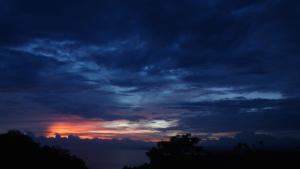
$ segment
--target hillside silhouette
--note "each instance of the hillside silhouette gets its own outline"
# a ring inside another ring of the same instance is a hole
[[[88,169],[85,164],[82,160],[75,156],[70,154],[67,150],[56,147],[43,146],[43,147],[36,143],[29,137],[21,133],[22,132],[12,130],[4,134],[0,134],[0,150],[1,155],[0,162],[0,168],[15,169],[20,169],[24,168],[33,169]]]
[[[188,134],[184,135],[180,135],[173,137],[171,137],[169,141],[158,142],[156,147],[152,148],[146,153],[150,160],[151,161],[140,166],[132,167],[124,166],[123,169],[255,169],[259,168],[268,169],[293,169],[300,168],[300,154],[299,150],[280,151],[264,150],[262,141],[258,142],[257,146],[254,145],[250,146],[246,143],[240,143],[234,147],[233,151],[217,152],[208,152],[202,147],[198,145],[199,139]]]
[[[201,141],[198,137],[193,137],[189,134],[171,137],[169,141],[164,141],[158,142],[156,146],[150,149],[146,154],[149,158],[149,162],[139,166],[132,167],[124,166],[123,169],[254,169],[258,168],[269,169],[296,169],[300,168],[299,159],[300,161],[300,154],[299,150],[279,151],[264,149],[264,144],[261,140],[257,145],[249,145],[246,143],[239,143],[231,151],[213,152],[208,151],[197,143]],[[70,154],[67,150],[56,147],[42,146],[35,142],[28,136],[21,133],[21,132],[12,130],[4,134],[0,134],[0,168],[15,169],[27,168],[34,169],[88,169],[83,161],[77,157]]]

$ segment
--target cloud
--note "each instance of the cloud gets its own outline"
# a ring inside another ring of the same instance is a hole
[[[214,0],[210,1],[162,1],[154,0],[124,2],[118,0],[108,1],[52,1],[46,0],[42,2],[30,1],[1,1],[0,10],[0,93],[0,116],[12,122],[17,117],[26,117],[34,119],[37,114],[49,115],[58,114],[110,121],[125,120],[124,125],[172,126],[171,120],[177,119],[175,128],[181,128],[187,131],[204,130],[217,132],[241,130],[299,130],[298,99],[300,95],[299,64],[299,47],[298,1],[261,0],[227,1]],[[28,122],[20,118],[20,125]]]
[[[86,118],[79,116],[73,115],[51,114],[47,114],[35,113],[35,118],[31,117],[22,117],[22,120],[10,120],[10,123],[14,124],[18,124],[19,128],[15,126],[14,130],[15,129],[31,131],[41,136],[53,137],[58,134],[63,137],[68,137],[66,136],[73,135],[79,137],[82,139],[91,139],[95,138],[102,139],[127,139],[129,138],[134,140],[151,141],[158,140],[163,137],[162,131],[166,132],[167,131],[177,126],[178,120],[141,120],[131,121],[124,119],[114,120],[110,121],[99,118]],[[1,120],[2,130],[10,130],[9,125],[4,122],[10,118],[8,118]],[[20,118],[20,116],[14,116]]]
[[[266,134],[251,132],[252,131],[249,131],[245,132],[238,133],[233,137],[220,137],[216,140],[212,139],[205,141],[201,142],[203,143],[201,144],[209,149],[220,151],[221,150],[232,150],[234,146],[235,146],[239,143],[247,143],[251,148],[258,149],[264,149],[276,151],[281,150],[279,151],[286,150],[295,150],[296,147],[299,146],[299,138],[291,138],[288,136],[275,137],[269,134],[265,133]],[[262,142],[261,146],[258,142]]]
[[[65,137],[69,135],[76,135],[82,138],[89,138],[114,139],[118,138],[119,139],[130,138],[138,140],[149,141],[154,141],[156,133],[158,133],[161,131],[158,129],[166,129],[177,126],[176,120],[170,121],[160,120],[144,121],[146,120],[140,121],[134,121],[132,122],[127,120],[105,121],[101,119],[87,119],[85,120],[83,119],[79,121],[72,121],[68,120],[64,122],[54,122],[50,124],[48,128],[46,133],[42,133],[50,137],[56,134],[59,134]],[[145,138],[145,134],[154,134],[153,138],[146,136]]]
[[[269,131],[288,130],[299,130],[299,126],[297,120],[295,120],[299,118],[299,109],[298,98],[293,99],[285,99],[277,100],[259,99],[249,100],[245,99],[229,100],[224,100],[208,102],[185,103],[183,104],[177,103],[176,105],[179,107],[169,107],[172,109],[184,109],[194,111],[194,113],[190,113],[190,117],[186,116],[182,123],[188,126],[201,129],[205,131],[233,131],[237,130],[241,131],[245,131],[252,130],[250,131],[263,130]]]

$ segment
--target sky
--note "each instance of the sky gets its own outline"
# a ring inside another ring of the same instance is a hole
[[[274,137],[300,138],[300,21],[299,0],[177,0],[108,0],[75,0],[69,1],[51,0],[0,0],[0,132],[5,132],[10,129],[32,132],[39,136],[54,137],[58,134],[63,137],[71,135],[84,139],[105,139],[122,140],[126,139],[149,142],[163,140],[177,134],[188,133],[208,139],[218,140],[222,137],[234,138],[237,134],[245,132],[261,133]]]

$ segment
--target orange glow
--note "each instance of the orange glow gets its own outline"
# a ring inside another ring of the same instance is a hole
[[[165,128],[176,125],[176,121],[151,120],[133,121],[123,120],[105,121],[99,118],[85,118],[78,116],[70,116],[68,117],[62,118],[58,121],[54,121],[49,124],[44,135],[47,137],[54,137],[58,134],[62,137],[67,137],[71,135],[76,136],[82,139],[92,139],[96,138],[101,139],[120,139],[129,138],[133,140],[154,141],[158,141],[163,139],[158,129],[159,128]]]
[[[112,139],[114,135],[109,133],[115,133],[118,131],[109,130],[98,125],[102,123],[102,121],[98,122],[91,120],[93,121],[80,121],[60,122],[53,122],[48,128],[48,133],[45,135],[48,137],[55,137],[56,134],[58,134],[62,137],[67,137],[71,135],[77,136],[82,139],[91,139],[95,138],[102,139]]]

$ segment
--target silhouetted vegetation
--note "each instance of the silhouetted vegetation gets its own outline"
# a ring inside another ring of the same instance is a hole
[[[254,145],[250,147],[247,143],[239,143],[231,152],[208,152],[202,147],[197,144],[200,140],[199,138],[193,137],[189,134],[185,135],[172,137],[169,141],[164,141],[157,143],[157,147],[154,147],[146,153],[150,160],[150,162],[136,167],[132,167],[124,166],[123,169],[255,169],[259,168],[272,169],[289,169],[300,168],[300,155],[299,151],[278,151],[264,150],[262,141],[258,142],[258,147]]]
[[[0,168],[15,169],[21,169],[25,168],[32,169],[88,169],[83,161],[74,155],[70,155],[68,151],[60,148],[54,147],[45,146],[41,147],[40,145],[36,143],[29,137],[23,134],[18,131],[9,131],[8,133],[0,135],[0,151],[1,155],[0,158]]]

